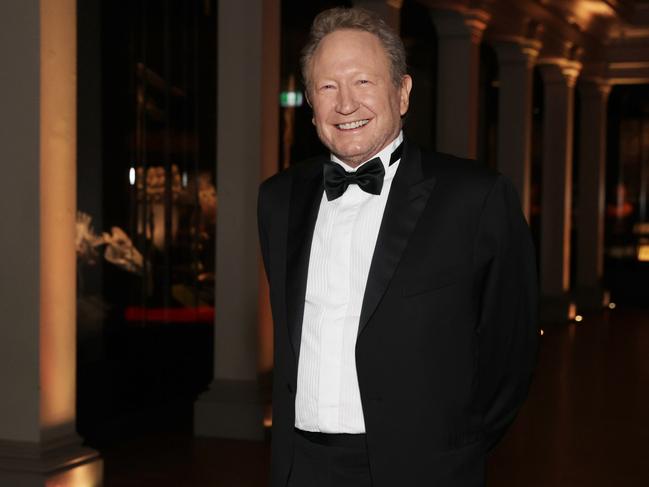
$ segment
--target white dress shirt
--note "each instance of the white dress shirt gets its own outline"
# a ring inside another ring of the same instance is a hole
[[[355,348],[361,310],[366,284],[380,226],[391,185],[400,161],[389,164],[391,154],[404,139],[401,132],[398,137],[378,154],[385,168],[384,181],[380,195],[371,195],[352,183],[342,196],[329,202],[324,193],[320,204],[310,252],[300,350],[295,408],[295,427],[307,431],[329,433],[365,433],[365,427],[355,364]],[[332,155],[332,160],[348,171],[355,170]]]

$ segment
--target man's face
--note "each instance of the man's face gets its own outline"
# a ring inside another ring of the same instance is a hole
[[[313,119],[319,138],[332,153],[351,166],[356,166],[373,157],[397,136],[401,127],[401,116],[407,112],[412,81],[406,74],[398,87],[392,82],[389,61],[378,37],[368,32],[353,30],[339,30],[325,36],[321,41],[312,58],[310,72],[309,100],[313,110]]]

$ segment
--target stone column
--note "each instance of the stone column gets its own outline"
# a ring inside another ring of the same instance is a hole
[[[462,157],[475,158],[477,154],[479,64],[481,39],[490,17],[487,12],[480,10],[453,11],[432,9],[431,13],[438,37],[437,124],[437,150]]]
[[[87,486],[101,484],[101,463],[96,452],[81,446],[82,440],[76,433],[76,268],[75,241],[76,189],[76,0],[8,0],[0,3],[0,56],[3,61],[3,74],[0,80],[0,159],[3,163],[0,181],[0,214],[4,235],[0,242],[0,381],[0,485],[40,486],[60,484],[61,479],[77,469]]]
[[[533,84],[533,68],[541,46],[540,42],[524,38],[493,42],[498,57],[500,86],[499,93],[498,130],[498,169],[511,179],[519,194],[524,214],[529,222],[530,212],[532,108]]]
[[[561,58],[542,59],[539,64],[544,85],[544,106],[542,152],[542,191],[540,259],[540,283],[542,298],[542,320],[547,321],[564,321],[569,318],[570,300],[568,294],[570,287],[570,274],[572,186],[573,123],[574,101],[574,86],[581,67],[579,63]]]
[[[263,106],[274,111],[279,100],[276,91],[274,104],[265,90],[277,90],[277,83],[263,83],[274,76],[263,70],[268,28],[278,33],[279,12],[277,0],[252,0],[248,2],[226,0],[218,3],[218,82],[217,147],[217,183],[218,203],[216,273],[216,309],[214,347],[214,379],[208,391],[199,398],[195,405],[195,435],[250,439],[262,439],[264,434],[258,376],[258,338],[267,334],[259,328],[259,272],[256,204],[261,166],[263,175],[267,173],[268,157],[276,158],[277,152],[261,154],[271,146],[273,115],[265,116]],[[275,9],[270,15],[264,14],[270,7]]]
[[[272,176],[279,170],[280,164],[278,159],[280,134],[280,107],[279,102],[280,84],[281,9],[280,0],[263,0],[263,18],[264,25],[262,33],[263,37],[262,76],[262,119],[261,124],[262,140],[260,178],[262,181]],[[264,409],[264,425],[269,426],[272,422],[271,404],[273,360],[274,347],[273,340],[273,326],[268,281],[259,251],[258,261],[259,265],[259,372],[261,399]]]
[[[577,204],[578,237],[576,289],[577,303],[580,309],[591,310],[601,309],[604,298],[604,291],[602,285],[604,253],[605,191],[606,157],[607,102],[611,87],[607,81],[599,79],[581,81],[578,86],[581,104],[580,109],[579,182],[579,197]]]
[[[372,11],[379,15],[396,33],[400,33],[400,17],[403,0],[353,0],[352,3],[354,7],[363,8],[367,10]]]

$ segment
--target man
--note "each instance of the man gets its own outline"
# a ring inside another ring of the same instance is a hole
[[[412,81],[405,71],[405,53],[400,39],[374,15],[358,9],[331,9],[316,16],[303,57],[303,75],[317,133],[331,153],[331,160],[316,159],[298,164],[262,184],[259,196],[259,227],[262,252],[269,281],[274,322],[275,352],[272,448],[272,487],[312,487],[479,486],[485,483],[485,457],[513,419],[527,392],[536,352],[536,281],[532,242],[512,185],[503,177],[473,162],[422,150],[402,137],[401,119],[407,112]]]

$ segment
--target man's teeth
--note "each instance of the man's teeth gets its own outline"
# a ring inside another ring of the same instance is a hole
[[[365,120],[361,120],[347,123],[339,124],[337,125],[339,129],[347,130],[354,129],[358,128],[365,125],[370,121],[366,119]]]

